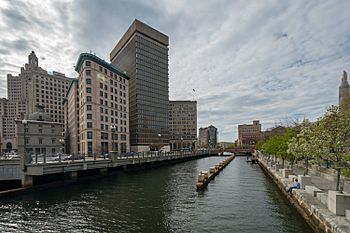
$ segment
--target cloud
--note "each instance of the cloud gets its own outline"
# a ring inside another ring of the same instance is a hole
[[[35,50],[40,64],[44,69],[61,71],[72,77],[77,77],[73,68],[80,53],[92,50],[99,56],[108,61],[110,52],[135,18],[139,19],[168,35],[170,39],[169,54],[170,99],[193,99],[193,93],[198,102],[198,127],[204,127],[212,124],[219,128],[220,139],[231,141],[237,137],[237,125],[251,122],[258,118],[266,129],[279,122],[286,122],[292,119],[306,117],[314,120],[324,112],[327,106],[337,103],[339,82],[342,70],[350,70],[350,37],[348,29],[350,2],[340,0],[320,2],[315,0],[303,1],[219,1],[190,1],[153,0],[140,2],[135,0],[101,1],[78,1],[3,1],[0,5],[0,54],[4,55],[0,60],[0,88],[5,87],[6,72],[18,70],[25,63],[31,50]],[[0,97],[5,97],[3,88],[0,92]]]

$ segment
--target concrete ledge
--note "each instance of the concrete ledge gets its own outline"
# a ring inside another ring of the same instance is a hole
[[[317,196],[317,193],[322,193],[323,191],[314,186],[310,185],[306,185],[305,187],[305,191],[315,197]]]
[[[293,175],[293,170],[291,169],[282,169],[282,175],[284,178],[288,178],[290,176],[288,175]]]
[[[320,202],[326,206],[328,206],[328,194],[323,192],[324,193],[316,193],[316,197]]]
[[[328,209],[333,213],[337,215],[345,216],[345,210],[350,209],[350,194],[348,193],[341,193],[337,191],[330,191],[332,190],[328,191]]]
[[[304,189],[305,189],[305,186],[308,185],[312,185],[311,176],[305,175],[307,176],[302,175],[298,175],[298,180],[300,183],[301,188]]]
[[[345,215],[348,220],[350,220],[350,210],[345,210]]]

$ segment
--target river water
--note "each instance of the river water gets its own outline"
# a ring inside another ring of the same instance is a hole
[[[201,170],[205,170],[223,160],[223,157],[209,157],[179,164],[143,170],[120,172],[111,176],[84,181],[76,184],[42,191],[8,199],[0,200],[0,232],[148,232],[152,233],[173,232],[231,232],[249,233],[253,232],[286,233],[309,233],[313,232],[294,208],[290,206],[285,198],[258,165],[245,163],[245,157],[237,157],[211,182],[206,191],[196,192],[195,186],[197,175]]]

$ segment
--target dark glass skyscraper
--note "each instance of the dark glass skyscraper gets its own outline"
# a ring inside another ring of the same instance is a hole
[[[130,142],[131,150],[136,152],[149,150],[150,147],[156,147],[169,146],[168,114],[169,94],[168,59],[168,53],[169,37],[137,20],[136,19],[119,41],[110,54],[110,59],[112,64],[121,69],[126,71],[131,78],[129,82],[130,120]]]

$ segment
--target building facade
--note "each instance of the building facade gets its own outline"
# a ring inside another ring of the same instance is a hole
[[[280,136],[284,135],[287,131],[287,128],[282,126],[277,126],[275,127],[274,127],[268,130],[262,132],[262,139],[265,140],[266,140],[273,136]]]
[[[40,105],[45,106],[45,112],[49,114],[50,118],[55,122],[65,124],[65,119],[64,118],[65,114],[63,104],[64,99],[71,79],[66,77],[65,75],[54,71],[50,73],[40,67],[38,59],[34,51],[32,51],[28,57],[28,62],[21,69],[19,75],[15,76],[10,74],[7,75],[7,94],[8,98],[5,102],[1,118],[2,118],[2,124],[0,128],[0,133],[2,136],[3,145],[5,145],[5,150],[17,150],[16,129],[15,119],[27,119],[31,113],[36,112],[36,105]]]
[[[175,150],[183,148],[195,149],[197,140],[197,101],[169,101],[169,121],[170,143],[170,149]]]
[[[29,115],[28,119],[22,120],[15,120],[16,126],[16,137],[18,148],[18,154],[23,155],[25,150],[27,155],[36,154],[43,154],[54,155],[63,152],[64,143],[62,134],[64,130],[64,123],[53,122],[49,116],[44,110],[44,106],[37,105],[37,111]]]
[[[131,151],[140,152],[150,150],[151,145],[169,145],[169,124],[168,120],[169,90],[168,63],[168,53],[169,37],[137,20],[135,20],[117,44],[110,54],[110,60],[113,65],[126,71],[130,77],[129,93],[130,105],[130,135]]]
[[[254,119],[253,124],[248,124],[238,125],[238,136],[237,145],[239,146],[252,145],[256,145],[257,142],[262,139],[261,125],[259,121],[260,120],[255,120]]]
[[[74,69],[80,74],[77,83],[71,85],[68,94],[68,130],[67,134],[70,135],[69,143],[79,145],[80,149],[72,147],[73,151],[87,155],[108,153],[111,151],[116,151],[123,153],[130,151],[129,136],[129,77],[125,73],[120,71],[112,65],[92,54],[86,53],[81,53]]]
[[[212,148],[216,148],[217,146],[218,140],[217,136],[218,132],[217,128],[212,125],[208,126],[210,127],[200,128],[199,131],[199,135],[198,142],[200,147]]]
[[[78,80],[73,80],[75,81],[72,81],[68,89],[66,102],[65,102],[67,110],[67,123],[65,127],[66,127],[66,141],[67,145],[66,146],[68,153],[75,154],[81,154],[80,151],[80,139],[79,134],[80,136],[79,128],[80,124],[79,123],[79,103],[80,103],[79,99]]]

